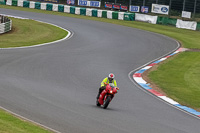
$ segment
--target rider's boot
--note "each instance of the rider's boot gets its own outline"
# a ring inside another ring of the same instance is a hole
[[[99,99],[100,94],[99,92],[96,98]]]
[[[99,90],[99,92],[97,96],[97,99],[99,99],[101,93],[105,88],[104,87],[100,87]]]

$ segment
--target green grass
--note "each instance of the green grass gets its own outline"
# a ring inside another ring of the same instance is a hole
[[[9,33],[1,34],[0,37],[0,47],[2,48],[15,47],[30,46],[45,43],[55,41],[64,38],[66,35],[67,37],[68,32],[62,29],[55,26],[39,22],[32,20],[24,20],[20,19],[10,18],[13,22],[13,24],[12,31],[8,32]]]
[[[199,62],[200,56],[200,52],[183,52],[174,57],[168,61],[160,65],[156,71],[149,72],[149,76],[151,80],[155,83],[170,97],[181,104],[184,105],[191,107],[198,110],[200,109],[200,60]]]
[[[31,12],[42,13],[56,15],[71,17],[83,19],[85,19],[110,23],[136,28],[149,31],[154,32],[168,36],[180,41],[182,43],[183,47],[188,48],[200,49],[200,32],[198,31],[194,31],[183,29],[179,29],[171,26],[157,25],[147,23],[132,21],[126,21],[111,19],[101,18],[85,16],[71,14],[58,12],[48,11],[35,9],[31,9],[27,8],[10,6],[0,5],[0,8],[6,8],[10,9],[26,11]]]
[[[53,133],[49,131],[41,128],[41,127],[35,125],[29,122],[19,119],[8,113],[0,109],[0,132],[3,133]]]

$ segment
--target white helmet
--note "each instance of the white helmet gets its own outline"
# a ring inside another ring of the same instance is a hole
[[[108,77],[109,78],[110,78],[114,79],[115,77],[116,76],[112,73],[110,73]]]

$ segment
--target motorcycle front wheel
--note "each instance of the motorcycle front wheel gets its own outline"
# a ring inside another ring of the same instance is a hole
[[[102,105],[98,102],[98,98],[96,101],[96,105],[98,106]]]
[[[107,108],[111,100],[111,96],[108,96],[104,102],[103,107],[105,110]]]

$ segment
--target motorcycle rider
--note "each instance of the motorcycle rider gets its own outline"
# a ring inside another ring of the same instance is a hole
[[[99,88],[99,92],[97,96],[97,100],[98,99],[101,93],[105,88],[106,90],[106,87],[104,83],[109,83],[107,84],[112,83],[113,83],[115,87],[117,87],[117,83],[115,79],[114,80],[115,76],[113,73],[111,73],[107,76],[109,77],[104,78],[102,82],[101,83],[101,87]]]

